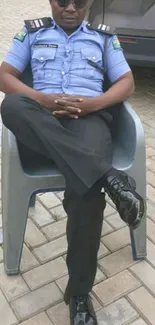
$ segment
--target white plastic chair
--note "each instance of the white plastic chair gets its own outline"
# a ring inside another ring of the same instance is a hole
[[[35,194],[39,192],[54,191],[60,191],[65,189],[65,182],[63,177],[57,168],[52,163],[42,162],[41,167],[37,164],[32,166],[28,163],[28,159],[23,158],[19,150],[16,138],[7,128],[3,126],[2,133],[2,210],[3,226],[4,248],[4,264],[7,275],[19,273],[22,250],[29,206],[35,203]],[[114,129],[113,166],[118,169],[126,172],[132,176],[136,181],[137,185],[137,192],[146,200],[146,171],[145,164],[146,160],[145,153],[144,132],[139,118],[133,110],[127,101],[114,110]],[[130,232],[133,256],[134,259],[143,259],[146,255],[146,220],[144,219],[138,229]],[[22,79],[27,84],[32,86],[30,71],[28,69]]]

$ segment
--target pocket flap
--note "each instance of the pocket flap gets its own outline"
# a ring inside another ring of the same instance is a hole
[[[96,52],[94,53],[91,49],[91,52],[89,48],[87,49],[86,47],[85,49],[81,49],[82,58],[87,60],[88,59],[94,62],[97,62],[102,61],[102,55],[101,51]]]
[[[32,59],[38,60],[38,61],[42,62],[50,60],[53,60],[55,57],[57,49],[55,48],[51,48],[49,49],[36,49],[34,50],[32,55]]]

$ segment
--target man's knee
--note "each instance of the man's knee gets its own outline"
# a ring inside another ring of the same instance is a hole
[[[20,107],[22,100],[22,94],[18,94],[14,93],[13,94],[9,94],[5,96],[4,100],[2,101],[1,108],[1,113],[2,115],[6,113],[9,113],[10,111],[11,109],[11,111],[15,109],[18,109]]]
[[[9,120],[9,123],[11,119],[16,116],[19,115],[19,112],[22,112],[23,103],[24,99],[24,96],[21,94],[17,94],[12,93],[14,94],[9,94],[5,96],[4,100],[2,101],[1,108],[1,114],[3,123],[7,126]]]

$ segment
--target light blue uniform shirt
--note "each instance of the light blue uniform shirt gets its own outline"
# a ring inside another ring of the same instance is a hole
[[[33,77],[33,88],[44,93],[63,93],[73,95],[77,95],[94,97],[103,94],[102,87],[103,75],[100,70],[88,64],[87,58],[103,67],[102,56],[104,45],[105,35],[89,29],[86,26],[85,20],[78,29],[72,34],[68,36],[54,21],[53,24],[50,28],[43,28],[36,32],[28,33],[28,32],[25,26],[22,30],[27,33],[26,38],[22,41],[14,39],[11,47],[4,61],[16,68],[22,73],[30,61],[31,64]],[[126,73],[130,71],[128,64],[125,59],[121,48],[114,48],[114,40],[118,38],[115,36],[110,36],[109,39],[107,53],[107,68],[108,76],[111,82],[114,82]]]

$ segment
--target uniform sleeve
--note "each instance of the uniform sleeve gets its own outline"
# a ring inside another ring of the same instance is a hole
[[[29,36],[26,28],[24,26],[23,29],[17,34],[15,36],[12,42],[12,44],[6,56],[3,61],[11,65],[15,68],[21,72],[23,72],[27,65],[30,60],[30,51]]]
[[[124,56],[123,51],[121,47],[120,43],[117,37],[118,36],[114,36],[110,39],[107,51],[107,72],[109,79],[112,83],[114,82],[126,73],[130,71],[132,71],[131,70]]]

